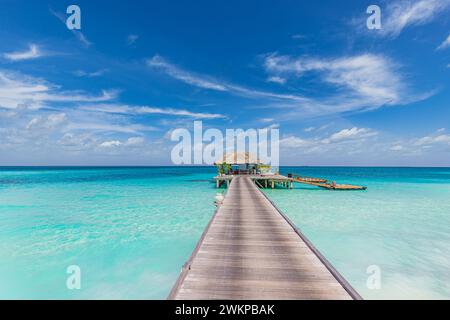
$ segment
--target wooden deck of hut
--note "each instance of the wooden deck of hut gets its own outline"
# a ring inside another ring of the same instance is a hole
[[[293,179],[287,177],[279,174],[250,174],[245,176],[251,179],[255,184],[261,188],[274,188],[277,186],[285,188],[292,189],[293,187]],[[226,185],[228,188],[235,175],[219,175],[214,178],[216,182],[216,187],[219,188],[223,185]]]
[[[223,204],[218,209],[205,231],[191,257],[185,265],[179,278],[170,294],[169,299],[193,300],[204,299],[250,299],[360,299],[360,296],[289,220],[258,188],[250,176],[235,176],[232,180]]]

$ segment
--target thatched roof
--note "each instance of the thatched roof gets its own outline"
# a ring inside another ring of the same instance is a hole
[[[253,164],[261,164],[261,161],[255,155],[248,152],[232,152],[224,155],[214,163],[217,165],[220,165],[224,163],[232,165]]]

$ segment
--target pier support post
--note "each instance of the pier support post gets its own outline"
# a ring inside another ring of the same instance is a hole
[[[219,188],[220,187],[220,183],[218,179],[216,181],[216,188]]]
[[[227,183],[226,181],[227,185],[227,188],[229,188],[230,184],[230,180],[227,179]]]

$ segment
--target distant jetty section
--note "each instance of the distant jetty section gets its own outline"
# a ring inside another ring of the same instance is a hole
[[[224,186],[228,187],[235,176],[248,176],[260,189],[277,188],[293,189],[294,183],[306,184],[329,190],[366,190],[368,187],[348,184],[339,184],[334,181],[328,181],[327,179],[319,178],[307,177],[294,174],[289,174],[285,176],[274,170],[271,166],[263,164],[254,156],[246,152],[241,153],[233,153],[225,155],[222,159],[214,163],[218,169],[218,175],[214,178],[216,183],[216,187],[220,188]]]

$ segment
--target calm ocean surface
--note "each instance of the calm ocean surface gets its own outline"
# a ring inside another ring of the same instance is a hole
[[[215,209],[213,202],[217,191],[211,179],[216,172],[214,168],[187,168],[165,167],[143,168],[0,168],[0,298],[61,299],[165,299],[177,278],[182,265],[187,260]],[[427,298],[450,299],[450,168],[379,168],[283,167],[281,171],[368,186],[368,191],[344,192],[323,190],[298,184],[294,190],[265,190],[267,194],[297,225],[364,298]],[[67,290],[66,285],[66,268],[72,264],[81,267],[81,290]],[[366,285],[368,275],[365,270],[373,264],[381,269],[381,290],[369,290]]]

